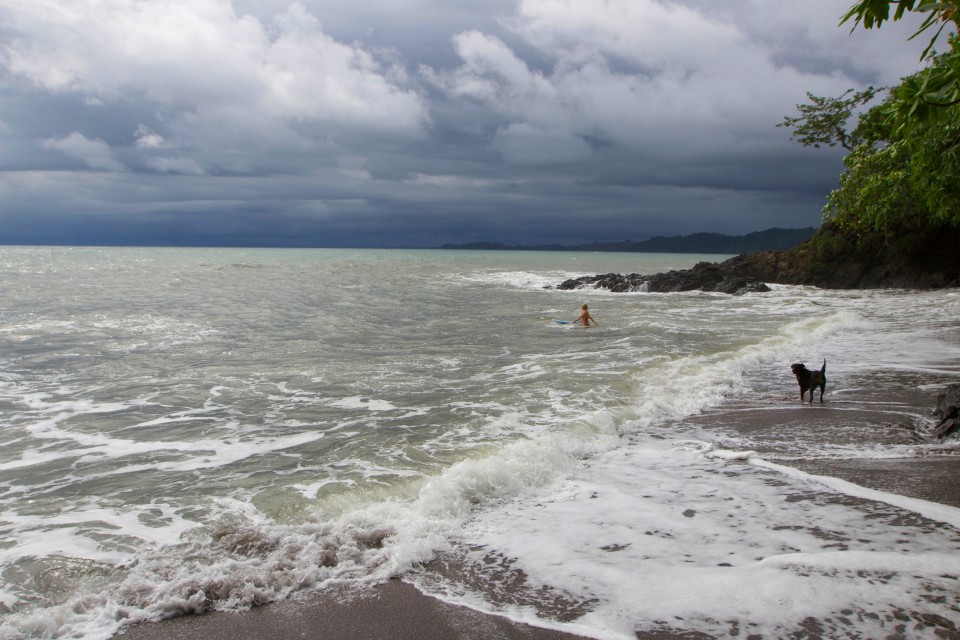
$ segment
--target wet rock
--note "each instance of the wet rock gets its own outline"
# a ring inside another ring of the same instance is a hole
[[[929,443],[941,443],[949,439],[960,438],[960,384],[953,383],[946,386],[938,394],[936,406],[932,414],[933,421],[920,419],[899,425],[910,433],[914,442]]]
[[[699,263],[690,269],[646,276],[635,274],[605,274],[568,280],[558,287],[562,289],[593,287],[619,291],[672,292],[698,290],[738,294],[767,291],[767,283],[814,286],[831,289],[861,289],[894,288],[935,289],[960,286],[960,226],[939,228],[925,232],[903,231],[895,246],[888,246],[875,237],[871,243],[832,222],[823,225],[814,238],[792,249],[784,251],[763,251],[735,256],[721,263]]]
[[[960,435],[958,428],[960,424],[960,384],[949,384],[938,394],[937,405],[933,415],[938,421],[931,431],[930,437],[938,441],[942,441],[953,435]]]
[[[694,291],[720,292],[735,295],[741,295],[752,292],[765,292],[771,290],[765,283],[748,275],[743,275],[730,268],[732,263],[729,261],[721,264],[702,262],[689,269],[651,275],[607,273],[570,279],[558,285],[559,290],[569,290],[587,288],[600,288],[615,292],[651,292],[660,293]]]

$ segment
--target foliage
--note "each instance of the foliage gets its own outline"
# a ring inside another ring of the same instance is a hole
[[[809,104],[796,105],[801,115],[797,117],[786,117],[778,126],[793,129],[791,136],[805,146],[820,148],[822,144],[832,147],[838,144],[850,152],[864,141],[857,130],[847,132],[847,123],[851,118],[854,108],[869,102],[874,98],[878,90],[871,86],[866,90],[854,93],[851,97],[847,98],[854,90],[850,89],[837,98],[816,96],[807,91]]]
[[[862,0],[854,5],[844,17],[840,24],[853,20],[854,30],[859,24],[868,29],[879,27],[887,20],[901,20],[907,12],[926,13],[921,26],[911,39],[936,28],[935,32],[920,57],[930,61],[930,66],[895,88],[887,115],[896,128],[908,135],[917,122],[933,122],[948,116],[960,103],[960,42],[955,31],[949,41],[951,51],[939,56],[932,54],[934,44],[945,28],[952,25],[956,30],[960,25],[960,0]],[[891,5],[896,5],[896,12],[890,18]]]
[[[861,143],[873,147],[886,143],[895,138],[895,131],[888,116],[889,108],[885,103],[879,108],[875,107],[859,114],[854,134]],[[889,97],[889,90],[886,97]]]
[[[926,58],[943,29],[950,23],[960,26],[960,4],[955,0],[862,0],[853,6],[840,22],[843,24],[855,18],[853,30],[861,23],[866,29],[879,28],[885,20],[890,19],[889,11],[891,3],[897,6],[893,21],[899,21],[908,11],[928,14],[918,30],[910,39],[914,38],[938,24],[939,26],[920,58]]]
[[[960,226],[960,110],[953,109],[949,117],[943,117],[932,123],[914,128],[909,138],[910,148],[909,180],[927,211],[929,225],[943,225]]]
[[[887,114],[888,120],[899,130],[909,136],[917,123],[929,123],[951,118],[960,104],[960,38],[954,34],[950,39],[951,50],[947,54],[931,57],[931,65],[916,74],[905,79],[892,93],[892,98]]]
[[[840,179],[840,186],[829,195],[824,212],[825,220],[833,221],[843,230],[855,232],[858,236],[876,232],[887,238],[893,227],[916,226],[921,213],[909,181],[909,148],[903,140],[878,150],[863,145],[851,153],[844,160],[846,168]]]
[[[854,232],[859,237],[869,234],[879,234],[885,246],[893,246],[898,235],[930,231],[942,226],[960,226],[960,119],[955,112],[950,119],[915,125],[910,136],[894,135],[884,145],[861,144],[844,159],[845,170],[841,176],[839,187],[830,194],[824,212],[824,219],[835,222],[840,229]],[[867,121],[884,111],[889,103],[872,108],[865,117]]]
[[[837,98],[822,98],[808,93],[809,104],[798,105],[799,117],[786,117],[779,126],[792,128],[792,137],[806,146],[839,145],[849,150],[838,187],[829,195],[823,211],[824,225],[811,245],[818,261],[839,255],[844,245],[862,254],[884,254],[888,259],[923,254],[923,243],[948,229],[960,229],[960,37],[955,33],[949,38],[950,51],[942,55],[930,54],[934,43],[946,27],[960,25],[960,0],[860,0],[842,20],[866,28],[879,27],[888,20],[898,21],[909,12],[927,14],[914,37],[926,32],[935,32],[922,57],[929,64],[891,89],[882,102],[859,114],[852,132],[848,127],[855,110],[871,101],[879,92],[872,87],[858,93],[851,89]]]

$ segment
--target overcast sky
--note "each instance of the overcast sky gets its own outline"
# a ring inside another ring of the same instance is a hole
[[[0,243],[165,244],[356,246],[427,246],[483,240],[529,244],[633,240],[706,231],[739,234],[775,227],[819,226],[822,206],[842,167],[839,151],[804,149],[776,124],[810,93],[838,96],[848,88],[889,85],[917,69],[922,44],[907,42],[908,24],[854,33],[837,23],[851,2],[839,0],[299,0],[0,0]]]

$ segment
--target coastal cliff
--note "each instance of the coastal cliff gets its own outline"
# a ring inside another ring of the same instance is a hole
[[[595,287],[618,291],[671,292],[697,290],[736,294],[768,290],[767,284],[807,285],[833,289],[860,289],[893,288],[930,289],[960,287],[960,229],[949,227],[923,233],[900,232],[890,241],[882,241],[876,237],[865,239],[842,234],[832,223],[826,223],[811,239],[792,249],[784,251],[765,251],[740,255],[720,263],[699,263],[690,269],[652,275],[626,274],[603,274],[572,279],[558,285],[559,289]]]

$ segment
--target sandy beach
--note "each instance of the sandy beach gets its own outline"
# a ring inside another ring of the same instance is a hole
[[[394,639],[443,640],[456,639],[556,640],[586,637],[517,623],[505,618],[449,604],[421,593],[417,588],[401,579],[352,591],[338,590],[301,594],[288,600],[242,612],[214,612],[135,626],[120,633],[125,640],[213,640],[260,639],[361,640]],[[874,427],[878,439],[912,441],[908,426],[932,412],[937,393],[913,390],[892,402],[882,393],[838,393],[823,404],[806,405],[786,398],[771,405],[731,404],[694,416],[685,422],[726,424],[743,433],[779,429],[801,428],[814,413],[818,428],[841,429],[852,421]],[[949,455],[950,451],[960,454],[960,447],[949,447],[946,455],[888,460],[821,460],[797,462],[793,465],[808,473],[831,476],[870,488],[960,507],[960,455]],[[638,629],[636,637],[641,640],[663,640],[688,636]],[[937,638],[960,638],[958,629],[937,628]]]
[[[719,408],[707,410],[685,422],[716,426],[724,425],[742,434],[780,432],[784,438],[803,437],[812,430],[811,417],[818,430],[837,432],[855,426],[859,432],[865,428],[874,435],[873,442],[888,445],[895,444],[908,446],[916,443],[913,428],[931,419],[937,400],[937,390],[917,389],[913,379],[903,379],[901,385],[881,386],[871,389],[843,389],[834,394],[828,394],[824,403],[815,402],[810,404],[787,398],[773,404],[754,405],[746,401],[727,404]],[[934,502],[960,507],[960,441],[953,437],[942,449],[912,458],[892,458],[790,460],[789,465],[811,474],[834,477],[869,488]],[[759,448],[758,453],[763,456],[768,452]]]
[[[171,638],[186,640],[233,640],[240,639],[303,640],[364,640],[387,639],[448,640],[455,638],[466,640],[487,640],[493,638],[508,640],[571,640],[580,636],[515,623],[507,619],[448,604],[424,595],[411,585],[398,580],[360,590],[304,594],[283,602],[237,613],[215,612],[133,627],[119,636],[125,640],[164,640]]]

